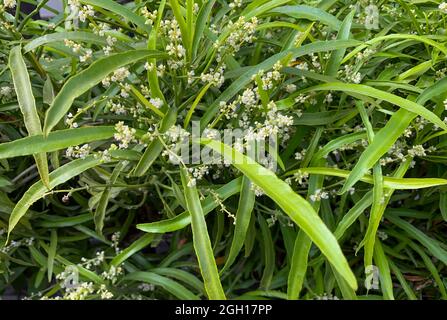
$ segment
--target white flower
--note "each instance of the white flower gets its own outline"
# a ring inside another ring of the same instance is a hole
[[[148,101],[157,108],[161,108],[163,106],[164,102],[159,98],[152,98]]]
[[[85,5],[87,6],[82,6],[82,7],[79,11],[78,16],[80,21],[85,22],[88,16],[94,16],[94,11],[92,6],[90,5]]]
[[[106,41],[108,45],[109,46],[113,47],[115,44],[117,40],[117,38],[111,36],[107,36]]]
[[[84,54],[85,55],[80,56],[80,62],[86,62],[86,61],[91,59],[92,57],[92,51],[91,49],[87,49]]]
[[[408,154],[413,157],[416,156],[426,156],[425,148],[421,145],[417,145],[408,150]]]
[[[441,2],[443,3],[440,3],[438,7],[440,11],[447,14],[447,3],[445,2]]]
[[[215,86],[219,88],[224,82],[225,81],[224,74],[223,76],[226,66],[224,65],[215,71],[212,67],[209,71],[209,73],[202,73],[200,77],[202,82],[206,83],[210,83]]]
[[[166,51],[168,51],[168,54],[175,57],[180,58],[181,58],[184,56],[185,56],[186,51],[184,47],[180,44],[175,45],[174,43],[169,43],[166,47]]]
[[[121,121],[116,124],[115,125],[115,130],[117,131],[114,135],[114,137],[119,143],[118,147],[121,149],[125,149],[128,148],[129,143],[134,142],[136,141],[135,136],[136,131],[134,128],[130,128]]]
[[[195,187],[196,185],[197,180],[194,178],[189,178],[189,180],[187,184],[188,187],[191,188]]]
[[[257,185],[253,183],[251,183],[251,188],[254,192],[256,197],[259,197],[265,194],[262,188],[261,188]]]
[[[241,102],[247,106],[253,106],[256,104],[257,100],[255,94],[252,89],[247,88],[243,93],[241,98]]]
[[[76,43],[73,41],[68,39],[64,39],[64,45],[70,48],[72,48],[72,51],[75,53],[79,53],[82,48],[82,46],[81,45]]]
[[[85,159],[84,158],[90,153],[91,149],[91,147],[87,144],[82,145],[84,146],[78,147],[80,146],[71,147],[67,148],[66,152],[66,156],[68,157]]]
[[[229,6],[232,10],[233,9],[237,7],[241,7],[242,5],[242,0],[235,0],[229,4]]]
[[[121,67],[114,71],[113,75],[111,76],[110,80],[114,82],[118,82],[122,81],[127,78],[130,74],[129,70],[125,67]]]
[[[70,8],[71,11],[77,12],[79,10],[80,4],[79,0],[68,0],[68,4]]]
[[[11,87],[7,86],[4,86],[0,88],[0,95],[2,96],[9,97],[12,93],[13,91]]]
[[[296,85],[294,84],[288,84],[285,89],[288,93],[294,93],[292,92],[296,91]]]
[[[349,65],[345,65],[344,68],[345,69],[341,71],[341,73],[344,73],[344,77],[346,81],[354,83],[360,83],[362,78],[362,76],[360,72],[354,72],[353,67]],[[340,73],[340,71],[338,72]]]
[[[147,19],[145,23],[146,24],[152,25],[155,21],[156,20],[158,11],[156,10],[155,10],[152,12],[151,12],[146,8],[148,7],[143,7],[140,12],[143,16]]]
[[[16,5],[16,0],[4,0],[3,2],[5,7],[8,8],[14,8]]]
[[[310,195],[310,197],[309,197],[312,202],[321,201],[321,199],[328,199],[329,197],[329,196],[328,192],[324,191],[320,190],[322,189],[317,189],[314,194]]]
[[[144,66],[145,70],[150,71],[152,71],[155,66],[154,63],[145,62]]]
[[[304,157],[306,153],[306,151],[308,150],[304,149],[302,151],[295,153],[295,159],[299,161],[303,159],[304,159]]]

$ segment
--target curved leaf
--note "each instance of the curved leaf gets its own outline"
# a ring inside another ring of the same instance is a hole
[[[64,116],[70,108],[75,98],[81,95],[100,82],[110,73],[119,68],[145,58],[161,58],[166,56],[166,54],[151,50],[134,50],[115,54],[97,60],[84,70],[69,79],[64,85],[54,100],[51,106],[46,112],[45,123],[43,132],[46,137],[51,130]]]
[[[191,181],[186,169],[182,168],[181,171],[181,176],[188,210],[191,216],[191,225],[193,236],[194,247],[197,257],[201,273],[204,280],[205,289],[210,300],[219,300],[226,299],[220,280],[210,240],[203,211],[195,185],[191,185]]]
[[[9,66],[13,80],[19,106],[24,119],[25,126],[28,132],[29,136],[38,135],[42,133],[41,124],[37,110],[30,80],[26,65],[23,59],[20,46],[17,46],[10,50],[9,61]],[[36,153],[34,156],[38,170],[43,182],[48,189],[49,186],[49,175],[47,158],[45,153]]]
[[[250,158],[245,156],[232,148],[217,141],[206,139],[201,139],[201,143],[211,148],[220,153],[255,184],[264,190],[266,195],[276,202],[284,211],[309,237],[319,248],[329,261],[353,289],[357,289],[357,281],[348,264],[335,238],[308,202],[292,190],[288,184],[278,178],[274,173],[260,165]]]

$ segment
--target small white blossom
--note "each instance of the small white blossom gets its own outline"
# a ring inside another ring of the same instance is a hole
[[[321,199],[328,199],[329,197],[329,196],[328,192],[324,191],[320,190],[322,189],[317,189],[314,194],[310,195],[310,197],[309,197],[312,202],[321,201]]]
[[[115,130],[117,131],[114,135],[114,137],[119,143],[118,147],[121,149],[125,149],[129,147],[129,143],[134,142],[136,141],[135,136],[136,131],[134,128],[130,128],[121,121],[116,124],[115,125]]]

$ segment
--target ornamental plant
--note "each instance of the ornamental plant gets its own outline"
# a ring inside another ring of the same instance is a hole
[[[5,297],[36,299],[446,299],[447,147],[446,2],[399,1],[187,0],[134,1],[125,3],[109,0],[64,0],[62,12],[49,7],[46,1],[2,0],[0,10],[0,293]],[[42,8],[54,13],[46,20],[35,16]],[[36,5],[29,14],[21,10],[28,3]]]

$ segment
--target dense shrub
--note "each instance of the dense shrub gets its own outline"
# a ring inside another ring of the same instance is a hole
[[[43,0],[32,13],[20,12],[21,1],[3,0],[0,10],[0,292],[36,299],[177,299],[270,298],[289,299],[447,299],[445,275],[447,259],[446,230],[447,212],[446,165],[447,131],[446,4],[424,1],[298,1],[286,0],[136,1],[125,4],[110,0],[64,0],[64,11],[45,21],[35,16],[48,2]],[[206,155],[217,161],[205,161]]]

